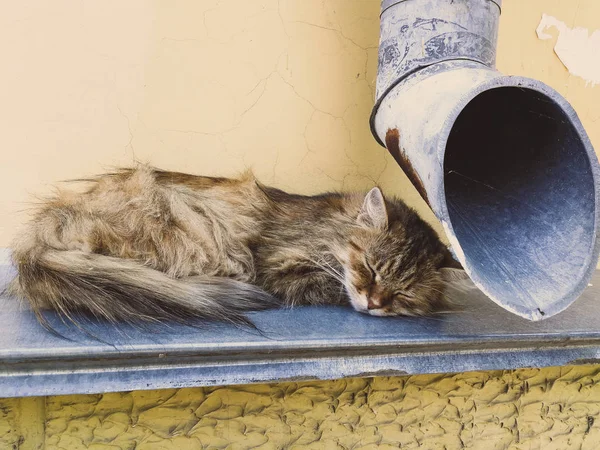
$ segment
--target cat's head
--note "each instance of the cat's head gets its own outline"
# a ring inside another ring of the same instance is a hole
[[[377,316],[392,316],[399,315],[418,316],[431,314],[446,307],[445,290],[447,283],[467,278],[465,273],[441,241],[435,231],[402,202],[394,201],[386,201],[378,188],[374,188],[366,196],[356,220],[356,226],[348,239],[343,263],[344,269],[344,285],[353,307],[358,311]]]

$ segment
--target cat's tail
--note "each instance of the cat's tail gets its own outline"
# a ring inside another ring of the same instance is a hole
[[[173,321],[191,325],[195,319],[206,319],[238,323],[251,324],[243,313],[275,307],[276,300],[258,287],[228,278],[198,276],[175,279],[135,261],[79,251],[46,249],[28,252],[15,262],[19,273],[8,289],[14,294],[28,301],[41,323],[47,325],[42,312],[49,309],[56,311],[64,318],[76,323],[75,317],[81,312],[90,314],[95,317],[115,322],[142,323],[165,321]]]

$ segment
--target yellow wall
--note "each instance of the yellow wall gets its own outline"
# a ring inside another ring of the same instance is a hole
[[[22,400],[0,400],[0,449],[10,449],[13,443],[20,442],[23,449],[71,450],[85,449],[104,450],[152,450],[248,449],[271,450],[283,449],[360,450],[403,448],[451,450],[464,448],[487,450],[565,449],[596,450],[600,443],[600,366],[588,366],[516,371],[347,380],[171,390],[100,395],[53,397]],[[3,415],[10,417],[3,422]]]
[[[0,137],[3,158],[0,167],[0,246],[7,246],[33,195],[47,192],[51,183],[139,160],[174,170],[229,175],[251,166],[263,181],[298,192],[369,187],[377,181],[386,191],[398,193],[433,222],[433,217],[388,154],[374,143],[368,128],[376,66],[379,4],[378,0],[82,1],[39,0],[6,4],[0,16]],[[13,400],[0,400],[0,448],[46,448],[145,449],[247,448],[244,443],[263,444],[262,449],[277,448],[284,442],[300,447],[312,441],[312,448],[382,448],[403,441],[407,448],[459,448],[461,444],[481,449],[597,448],[600,441],[600,367],[571,368],[291,384]],[[600,3],[595,0],[504,0],[498,66],[505,72],[539,78],[560,91],[576,107],[595,145],[600,150],[600,90],[569,74],[552,52],[553,41],[539,41],[534,33],[543,11],[571,25],[600,29]]]
[[[8,4],[0,16],[0,140],[3,158],[0,167],[0,247],[8,245],[35,195],[48,192],[52,183],[99,172],[114,165],[130,165],[135,159],[170,169],[209,174],[231,175],[251,166],[264,182],[299,192],[365,188],[379,182],[386,191],[399,194],[435,224],[435,219],[392,159],[372,139],[368,125],[376,72],[379,0],[300,0],[188,1],[108,0],[104,1],[36,0]],[[552,52],[553,41],[539,41],[534,32],[544,11],[571,25],[600,28],[600,3],[594,0],[505,0],[500,37],[498,67],[505,72],[536,77],[555,87],[574,104],[598,149],[600,145],[600,88],[585,87],[583,80],[570,76]]]

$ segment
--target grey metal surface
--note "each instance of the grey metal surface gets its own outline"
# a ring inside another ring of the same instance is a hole
[[[489,301],[477,289],[458,299],[462,306],[457,312],[434,318],[379,318],[360,314],[347,307],[314,307],[256,313],[251,315],[262,334],[220,324],[201,329],[167,326],[142,331],[122,326],[98,325],[88,327],[89,331],[102,339],[105,344],[55,320],[54,325],[68,340],[58,337],[41,328],[30,311],[21,308],[14,298],[0,297],[0,322],[4,331],[0,334],[0,397],[85,393],[310,379],[449,372],[550,366],[600,361],[600,273],[592,280],[599,287],[590,287],[577,302],[577,306],[556,317],[540,322],[531,322],[511,314]],[[5,267],[0,273],[6,278]]]
[[[382,5],[382,13],[380,27],[379,62],[376,90],[376,100],[380,99],[396,84],[410,74],[421,68],[443,61],[460,59],[474,61],[493,67],[495,63],[498,27],[500,12],[498,5],[489,0],[409,0],[401,2],[383,0]]]
[[[600,168],[596,154],[577,114],[563,97],[544,83],[523,77],[504,76],[493,68],[500,7],[489,0],[411,0],[396,2],[383,1],[376,104],[371,117],[371,127],[377,140],[387,148],[442,223],[454,253],[471,278],[490,299],[509,311],[534,321],[548,318],[566,309],[582,293],[595,269],[600,251],[599,221]]]

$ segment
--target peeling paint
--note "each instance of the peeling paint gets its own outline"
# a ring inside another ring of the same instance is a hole
[[[582,27],[570,28],[563,22],[554,17],[544,13],[536,32],[539,39],[544,40],[552,39],[552,35],[547,32],[551,28],[558,30],[558,37],[554,49],[555,53],[567,69],[571,74],[580,77],[593,86],[600,83],[600,29],[591,32],[587,29]]]

